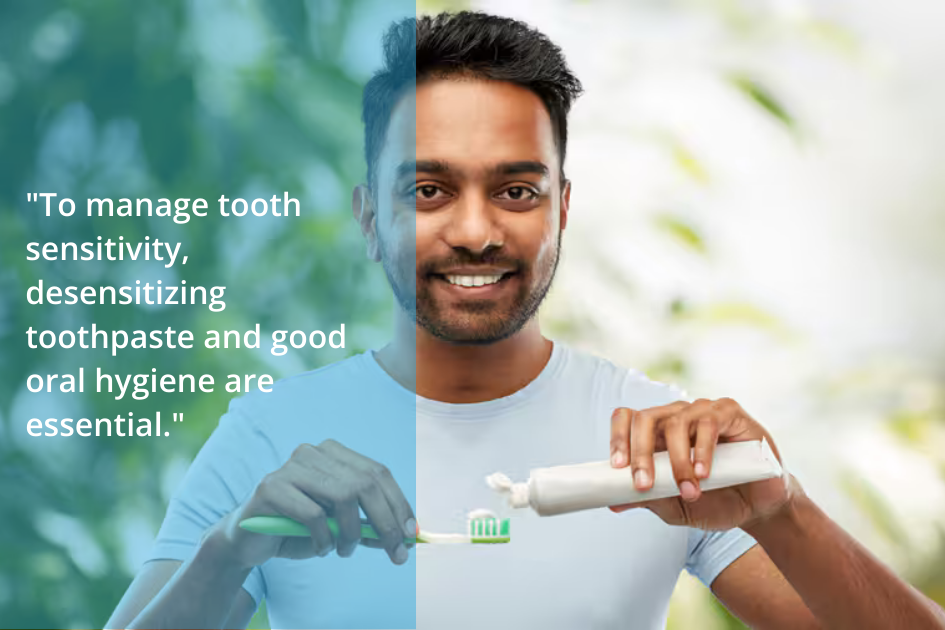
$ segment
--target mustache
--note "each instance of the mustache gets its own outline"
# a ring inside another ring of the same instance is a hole
[[[467,266],[494,266],[508,268],[518,272],[528,268],[527,261],[507,256],[496,250],[487,250],[479,254],[469,251],[460,250],[450,256],[426,261],[418,266],[418,275],[425,276],[438,274],[439,270]]]

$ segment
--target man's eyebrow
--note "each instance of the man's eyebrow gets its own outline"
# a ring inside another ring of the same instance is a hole
[[[525,174],[532,174],[547,177],[551,171],[546,165],[539,161],[527,160],[501,163],[489,168],[487,172],[493,176],[497,175],[506,176]],[[447,161],[435,160],[404,161],[396,168],[396,179],[413,176],[417,173],[446,174],[455,170]]]
[[[440,160],[423,160],[419,161],[406,161],[401,163],[396,170],[396,178],[399,179],[405,177],[412,176],[418,172],[437,174],[445,174],[451,170],[449,164]]]
[[[512,162],[501,163],[490,169],[490,173],[496,175],[506,175],[533,174],[547,177],[550,171],[546,165],[538,161],[516,161]]]

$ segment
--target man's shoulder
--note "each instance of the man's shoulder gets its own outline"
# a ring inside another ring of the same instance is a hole
[[[330,363],[323,366],[282,378],[273,384],[273,392],[280,391],[286,393],[318,387],[333,386],[340,382],[347,383],[353,379],[357,380],[359,376],[363,379],[369,372],[369,364],[372,360],[369,351],[353,355],[341,360]]]
[[[371,376],[368,363],[370,359],[367,353],[360,353],[338,361],[313,369],[282,378],[273,384],[270,392],[254,392],[255,399],[260,400],[278,397],[288,397],[300,395],[310,396],[316,391],[324,390],[335,391],[339,388],[355,387]]]
[[[562,350],[566,353],[566,360],[570,379],[582,376],[592,382],[593,387],[609,397],[615,397],[620,405],[640,409],[662,405],[687,398],[686,392],[675,383],[651,379],[642,369],[621,365],[611,359],[583,350],[562,346]]]
[[[390,383],[383,383],[377,372],[378,368],[368,353],[362,353],[327,365],[280,379],[273,384],[268,392],[252,391],[232,400],[230,404],[230,413],[258,420],[273,417],[289,418],[297,416],[301,412],[318,412],[321,416],[326,412],[334,412],[340,408],[347,409],[378,396],[378,392],[387,391],[391,399],[400,394]]]

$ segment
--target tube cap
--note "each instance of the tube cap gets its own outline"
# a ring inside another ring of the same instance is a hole
[[[500,493],[508,495],[507,499],[510,506],[517,509],[529,507],[530,492],[528,483],[513,483],[509,477],[502,473],[498,472],[487,477],[486,482],[492,489]]]

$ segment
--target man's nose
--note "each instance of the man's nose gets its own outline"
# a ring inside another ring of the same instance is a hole
[[[497,216],[499,210],[492,205],[487,198],[479,195],[467,195],[454,204],[448,219],[449,222],[444,232],[444,239],[452,248],[462,248],[475,253],[481,253],[490,248],[502,247],[503,239]]]

